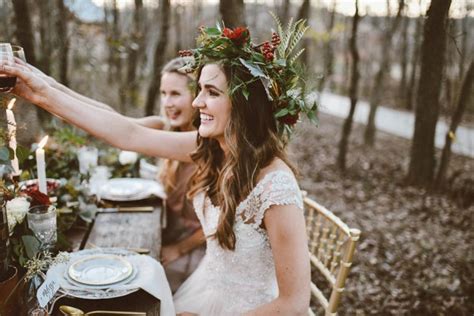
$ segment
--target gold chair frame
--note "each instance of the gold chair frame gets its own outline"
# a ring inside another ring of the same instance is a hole
[[[304,192],[304,201],[306,216],[306,222],[309,245],[310,257],[311,265],[317,268],[329,283],[332,289],[328,300],[315,283],[311,282],[311,296],[314,297],[325,310],[325,316],[335,316],[343,293],[345,288],[345,283],[349,273],[356,247],[361,231],[357,229],[351,229],[340,219],[330,211],[321,205],[307,197]],[[309,308],[309,315],[315,315],[315,313]]]

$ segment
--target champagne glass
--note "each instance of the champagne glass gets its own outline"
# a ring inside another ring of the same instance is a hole
[[[0,43],[0,62],[3,63],[9,64],[13,64],[14,60],[14,57],[12,48],[10,44],[8,43]],[[0,93],[7,93],[11,91],[14,87],[16,83],[16,77],[0,73]]]
[[[13,54],[13,56],[18,58],[22,60],[24,62],[26,62],[26,58],[25,55],[24,50],[21,46],[15,45],[11,45]]]

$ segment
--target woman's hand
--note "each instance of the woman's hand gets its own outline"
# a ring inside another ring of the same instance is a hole
[[[26,66],[17,63],[13,64],[0,64],[0,73],[11,75],[17,77],[17,81],[12,93],[16,95],[24,98],[33,103],[41,103],[45,99],[47,94],[50,87],[48,83],[39,76],[35,74]]]
[[[169,245],[171,246],[166,246],[162,247],[161,254],[161,263],[165,266],[174,261],[176,260],[183,255],[178,245]]]

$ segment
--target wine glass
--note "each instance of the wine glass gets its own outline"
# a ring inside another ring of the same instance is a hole
[[[13,64],[14,60],[14,57],[12,48],[10,44],[8,43],[0,43],[0,62],[3,63],[9,64]],[[16,83],[16,77],[0,73],[0,93],[7,93],[11,91],[14,87]]]
[[[21,46],[15,45],[11,45],[13,54],[13,56],[18,58],[22,60],[24,62],[26,62],[26,58],[25,55],[24,50]]]

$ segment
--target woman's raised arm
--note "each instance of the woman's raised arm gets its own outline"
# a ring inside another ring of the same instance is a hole
[[[24,66],[16,64],[14,65],[0,65],[0,70],[5,73],[17,76],[18,80],[13,93],[24,98],[48,111],[61,117],[78,127],[118,148],[134,151],[148,155],[183,161],[191,161],[189,153],[195,150],[197,132],[172,132],[160,131],[144,127],[120,114],[101,108],[95,107],[64,92],[53,88],[37,75]]]

